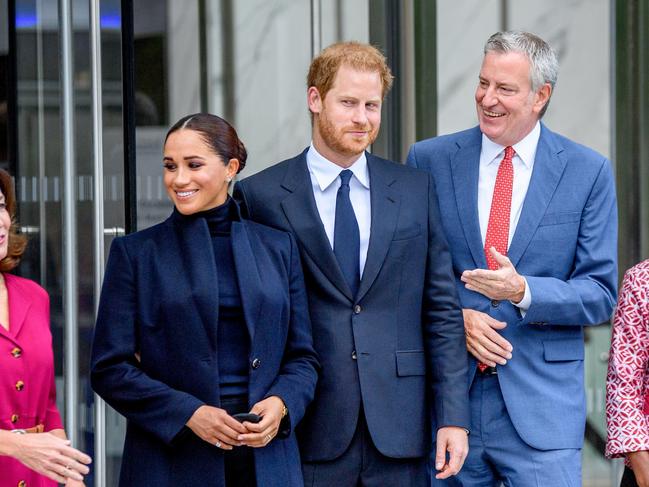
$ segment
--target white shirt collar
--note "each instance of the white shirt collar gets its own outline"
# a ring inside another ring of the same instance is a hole
[[[531,168],[533,164],[541,130],[539,120],[533,129],[520,141],[512,146],[516,154],[527,168]],[[482,134],[482,146],[481,150],[488,165],[501,159],[504,151],[505,147],[490,140],[486,135]]]
[[[339,175],[343,168],[328,160],[317,151],[312,142],[306,155],[308,170],[315,178],[322,192],[333,183]],[[366,155],[364,151],[359,157],[349,168],[355,177],[365,188],[369,189],[369,176]]]

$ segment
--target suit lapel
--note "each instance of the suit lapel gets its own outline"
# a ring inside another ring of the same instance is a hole
[[[454,190],[461,226],[477,268],[487,268],[480,230],[477,201],[480,153],[481,149],[481,132],[477,129],[471,134],[476,135],[464,143],[460,143],[457,151],[451,159],[451,167]]]
[[[508,252],[508,256],[514,266],[516,266],[531,240],[543,216],[560,180],[565,168],[566,160],[562,147],[558,145],[552,133],[541,124],[541,134],[538,145],[531,179],[522,209],[520,218]]]
[[[381,163],[371,155],[367,154],[368,167],[370,179],[371,217],[371,230],[366,261],[356,301],[360,301],[370,288],[377,276],[382,266],[392,241],[398,219],[400,200],[398,192],[391,186],[395,180]]]
[[[281,201],[281,207],[292,228],[297,240],[317,266],[335,287],[351,300],[354,300],[350,289],[340,269],[322,224],[316,205],[306,162],[306,150],[300,155],[294,159],[281,186],[291,193]]]
[[[240,291],[243,311],[251,343],[253,342],[256,326],[263,308],[263,286],[256,256],[263,251],[262,245],[253,239],[254,235],[247,231],[244,222],[233,222],[231,230],[232,247],[237,279]],[[258,250],[253,252],[253,245]]]

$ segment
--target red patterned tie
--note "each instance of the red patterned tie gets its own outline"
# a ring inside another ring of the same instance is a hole
[[[515,153],[512,146],[505,147],[505,154],[500,164],[497,174],[493,193],[491,206],[484,249],[489,270],[496,270],[500,267],[489,251],[490,247],[495,247],[497,251],[503,255],[507,255],[510,220],[513,183],[513,168],[512,159]],[[488,367],[485,363],[478,363],[477,367],[482,373]]]
[[[484,249],[489,269],[496,270],[500,267],[490,253],[489,248],[493,246],[501,254],[506,255],[507,253],[510,222],[511,206],[513,183],[513,168],[512,159],[515,153],[512,146],[505,147],[505,154],[500,164],[497,174],[493,193]]]

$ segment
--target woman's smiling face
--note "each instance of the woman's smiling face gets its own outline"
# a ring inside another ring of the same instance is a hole
[[[185,215],[189,215],[216,207],[226,202],[229,183],[237,172],[239,164],[236,159],[231,159],[225,164],[221,157],[212,150],[199,132],[189,129],[180,129],[170,134],[165,144],[163,161],[164,171],[164,183],[170,198],[179,212]]]

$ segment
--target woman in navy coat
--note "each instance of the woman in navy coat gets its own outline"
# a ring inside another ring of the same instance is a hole
[[[181,118],[168,132],[164,148],[164,184],[176,208],[166,222],[113,241],[106,269],[93,345],[91,379],[94,390],[128,420],[119,486],[302,486],[303,480],[294,429],[314,395],[318,364],[313,347],[304,284],[296,245],[290,234],[241,219],[236,203],[227,194],[229,183],[245,164],[246,151],[232,127],[221,118],[205,113]],[[259,423],[236,420],[233,414],[250,412],[262,417]]]

